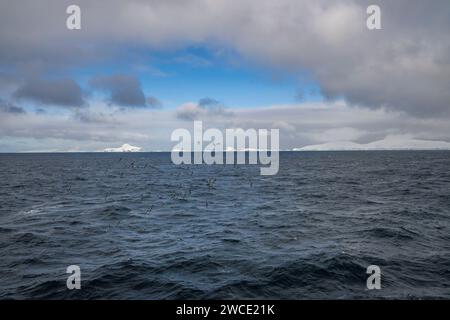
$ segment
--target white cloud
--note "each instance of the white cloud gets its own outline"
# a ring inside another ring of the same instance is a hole
[[[383,139],[391,135],[407,135],[411,139],[434,140],[450,140],[448,133],[448,123],[445,118],[440,120],[421,119],[390,111],[351,107],[342,102],[323,102],[319,103],[306,103],[263,107],[251,109],[233,109],[234,117],[211,116],[202,118],[205,128],[241,128],[245,129],[280,128],[280,148],[289,149],[332,141],[344,140],[365,143]],[[0,151],[28,151],[36,149],[55,149],[59,151],[75,150],[86,151],[94,151],[126,143],[142,147],[144,151],[159,150],[171,150],[173,143],[169,140],[173,129],[182,128],[192,130],[193,121],[180,120],[177,116],[177,110],[157,109],[138,109],[128,110],[114,109],[101,102],[91,103],[92,118],[96,121],[81,121],[80,118],[69,112],[58,114],[5,114],[0,117]],[[198,106],[194,102],[180,106],[184,108],[188,106],[196,110]]]

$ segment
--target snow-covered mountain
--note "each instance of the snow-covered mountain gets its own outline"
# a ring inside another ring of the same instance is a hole
[[[350,150],[361,150],[362,146],[361,144],[356,143],[348,141],[339,141],[335,142],[331,142],[322,144],[306,146],[301,148],[294,148],[293,151],[329,151]]]
[[[116,148],[107,148],[102,151],[106,152],[140,152],[142,148],[134,146],[132,146],[128,144],[124,144],[120,147]]]
[[[341,151],[364,150],[450,150],[450,143],[443,141],[423,140],[398,137],[388,137],[384,139],[365,144],[361,144],[348,141],[343,141],[331,142],[322,144],[306,146],[301,148],[294,148],[293,151]]]

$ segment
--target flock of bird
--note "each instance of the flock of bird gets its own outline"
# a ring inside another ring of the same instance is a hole
[[[173,201],[189,201],[192,195],[194,188],[192,178],[187,186],[177,185],[175,190],[168,192],[168,197]],[[164,173],[164,171],[159,167],[147,161],[143,164],[140,164],[137,160],[133,159],[124,165],[121,171],[115,176],[122,179],[126,176],[127,170],[142,169],[150,168],[159,173]],[[209,193],[216,189],[217,177],[213,177],[211,178],[207,178],[203,180],[204,185],[207,189]],[[176,178],[178,179],[185,177],[194,177],[194,170],[181,167],[183,169],[176,173]],[[108,202],[113,194],[112,190],[107,190],[105,193],[104,201]],[[251,177],[245,174],[244,179],[246,179],[250,187],[253,187],[253,181]],[[145,214],[148,215],[152,213],[156,205],[152,205],[146,209]],[[66,192],[71,193],[74,191],[71,183],[66,184]],[[111,230],[119,225],[120,221],[113,226],[109,224],[107,231]],[[120,157],[116,163],[118,164],[127,161],[125,158]],[[210,202],[206,198],[205,203],[205,208],[209,207]],[[145,198],[145,194],[141,193],[141,202],[143,202]],[[124,186],[124,188],[128,188],[131,182],[127,182]],[[100,182],[101,177],[97,177],[97,182]],[[87,179],[80,178],[77,180],[85,180]],[[110,170],[109,166],[106,170]]]

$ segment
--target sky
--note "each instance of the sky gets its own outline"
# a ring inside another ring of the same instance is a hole
[[[174,144],[170,139],[171,132],[178,128],[192,128],[194,120],[203,120],[205,128],[280,129],[280,148],[288,149],[338,141],[367,143],[392,137],[410,139],[450,141],[450,2],[446,0],[370,0],[276,0],[133,0],[129,1],[1,0],[0,5],[0,152],[98,151],[128,143],[148,151],[171,150]],[[376,3],[381,9],[382,30],[368,30],[366,7]],[[81,8],[81,30],[68,30],[66,8],[74,3]]]

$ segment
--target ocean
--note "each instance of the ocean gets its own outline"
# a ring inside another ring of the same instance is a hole
[[[259,165],[173,165],[169,153],[106,153],[0,154],[0,299],[384,299],[450,298],[450,151],[351,151],[345,152],[281,152],[279,174],[272,176],[260,176]],[[66,268],[75,264],[81,269],[81,290],[68,290]],[[369,290],[366,285],[368,265],[378,265],[381,270],[381,289]]]

